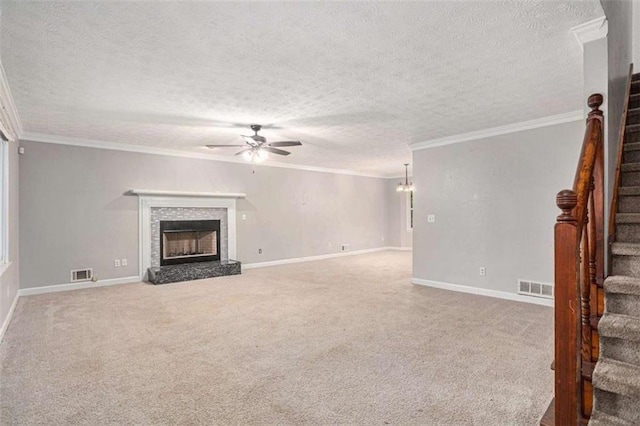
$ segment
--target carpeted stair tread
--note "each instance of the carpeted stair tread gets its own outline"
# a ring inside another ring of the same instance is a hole
[[[631,316],[611,313],[606,313],[600,320],[598,324],[598,331],[601,336],[629,340],[637,342],[640,342],[640,318]]]
[[[617,275],[613,275],[606,278],[604,282],[604,286],[605,292],[610,293],[616,293],[636,295],[640,295],[640,278],[625,276]]]
[[[591,417],[588,424],[590,426],[634,426],[632,423],[620,418],[600,411],[596,411]]]
[[[634,143],[625,143],[624,146],[624,151],[636,151],[640,150],[640,142],[636,142]]]
[[[640,131],[640,124],[634,124],[632,125],[627,125],[625,130],[627,133],[631,133]]]
[[[623,362],[604,358],[600,358],[593,372],[593,387],[617,394],[634,398],[640,397],[640,367]]]
[[[636,163],[638,162],[634,163],[625,163],[621,165],[621,171],[624,172],[629,172],[640,171],[640,163]]]
[[[615,219],[616,223],[640,223],[640,214],[636,213],[617,213]]]
[[[628,196],[635,196],[640,195],[640,186],[625,186],[623,187],[619,187],[619,195]]]
[[[612,244],[612,255],[629,256],[640,256],[640,243],[627,243],[617,242]]]

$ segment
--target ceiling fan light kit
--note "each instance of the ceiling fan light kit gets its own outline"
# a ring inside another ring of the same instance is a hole
[[[254,124],[250,126],[254,133],[254,135],[249,136],[245,135],[241,135],[244,140],[246,145],[205,145],[209,148],[213,149],[221,147],[241,147],[246,148],[235,154],[240,155],[246,160],[258,163],[266,160],[269,153],[286,156],[290,154],[290,152],[274,147],[282,147],[299,146],[303,144],[299,141],[281,141],[268,143],[265,137],[258,135],[258,133],[261,129],[261,125]]]
[[[404,163],[405,169],[405,181],[403,184],[402,182],[397,184],[396,191],[399,192],[412,192],[414,188],[413,187],[413,183],[408,182],[408,167],[409,163]]]
[[[264,150],[260,148],[255,149],[249,149],[242,152],[242,156],[245,160],[260,163],[267,159],[268,153]]]

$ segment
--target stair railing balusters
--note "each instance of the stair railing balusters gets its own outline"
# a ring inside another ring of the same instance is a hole
[[[595,250],[591,251],[591,237],[590,232],[582,232],[581,269],[581,275],[580,279],[581,285],[581,351],[583,363],[591,361],[591,337],[590,314],[590,294],[591,274],[590,267],[592,254]],[[589,229],[591,228],[590,224],[596,221],[589,221],[589,214],[585,215],[585,226]],[[589,207],[592,207],[590,202]]]
[[[603,101],[602,95],[594,94],[589,97],[588,104],[592,111],[588,114],[585,136],[572,189],[559,192],[556,198],[557,205],[562,211],[555,226],[555,309],[555,397],[554,416],[556,425],[577,426],[579,422],[587,419],[591,409],[590,399],[590,372],[592,356],[591,297],[592,282],[598,282],[604,260],[602,246],[604,242],[603,207],[603,114],[599,109]]]

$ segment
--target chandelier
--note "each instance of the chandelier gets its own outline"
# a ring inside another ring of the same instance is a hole
[[[408,167],[409,163],[404,163],[405,169],[405,181],[403,184],[402,182],[397,184],[396,191],[399,192],[412,192],[413,190],[413,184],[408,181]]]

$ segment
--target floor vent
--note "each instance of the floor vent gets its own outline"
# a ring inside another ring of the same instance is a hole
[[[85,269],[71,270],[71,282],[90,281],[93,277],[93,270],[92,268],[89,268]]]
[[[553,289],[553,285],[526,280],[518,279],[518,293],[524,295],[546,298],[552,299],[554,294]]]

